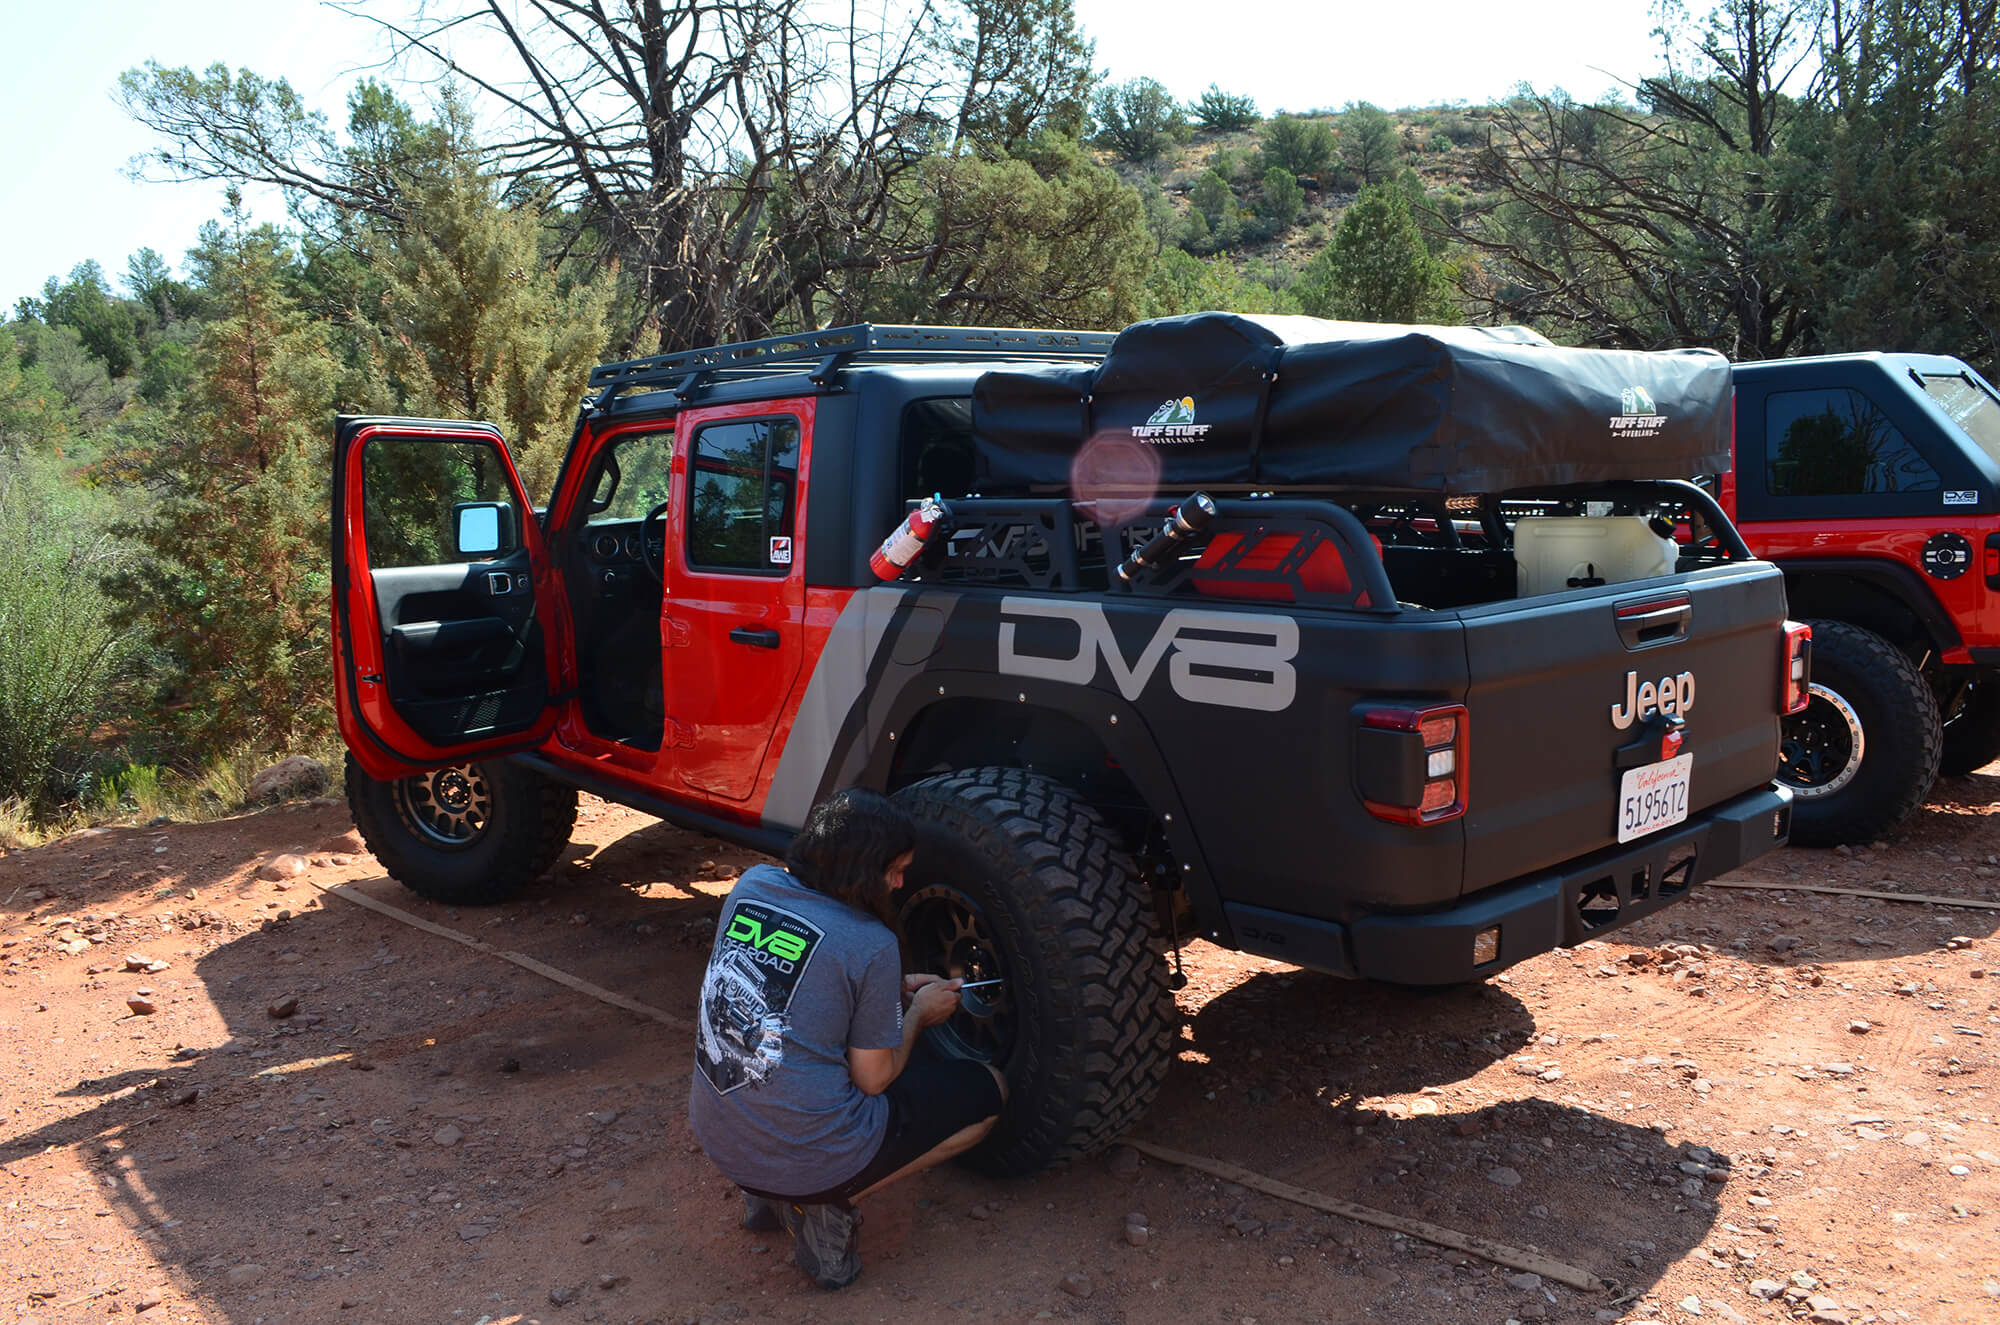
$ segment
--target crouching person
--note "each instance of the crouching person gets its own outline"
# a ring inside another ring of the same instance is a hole
[[[959,1007],[958,980],[902,972],[888,901],[914,854],[915,830],[907,814],[882,795],[853,788],[815,806],[786,854],[785,869],[760,864],[743,873],[727,899],[700,995],[689,1114],[693,1132],[717,1168],[745,1191],[745,1228],[788,1230],[798,1266],[823,1288],[844,1287],[860,1274],[854,1200],[969,1149],[992,1130],[1004,1101],[1003,1079],[989,1067],[970,1061],[910,1061],[922,1030],[948,1020]]]

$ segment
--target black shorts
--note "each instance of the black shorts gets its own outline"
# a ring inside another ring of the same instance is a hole
[[[998,1083],[986,1065],[966,1060],[911,1061],[883,1093],[889,1105],[886,1131],[876,1154],[856,1175],[832,1188],[807,1196],[784,1197],[768,1193],[754,1193],[799,1204],[840,1204],[912,1163],[967,1127],[998,1115],[1004,1102]]]

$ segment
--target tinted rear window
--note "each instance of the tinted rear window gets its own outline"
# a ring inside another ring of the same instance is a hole
[[[1768,446],[1767,490],[1772,497],[1840,496],[1935,491],[1942,487],[1938,473],[1874,403],[1858,391],[1841,388],[1773,393],[1766,399]]]

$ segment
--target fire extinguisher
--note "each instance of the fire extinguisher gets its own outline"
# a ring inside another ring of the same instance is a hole
[[[922,499],[870,557],[870,569],[880,580],[890,581],[896,580],[924,549],[932,537],[947,521],[950,511],[939,494]]]

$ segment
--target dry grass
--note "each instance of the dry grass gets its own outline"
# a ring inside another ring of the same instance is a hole
[[[181,822],[209,822],[249,810],[248,790],[257,773],[283,756],[241,749],[216,760],[194,773],[184,773],[151,765],[132,765],[100,781],[96,796],[68,822],[35,831],[39,840],[48,840],[83,827],[146,823],[163,818]],[[327,768],[329,783],[325,795],[343,794],[343,752],[337,737],[298,752],[313,757]],[[0,806],[0,836],[7,832],[7,809]]]

